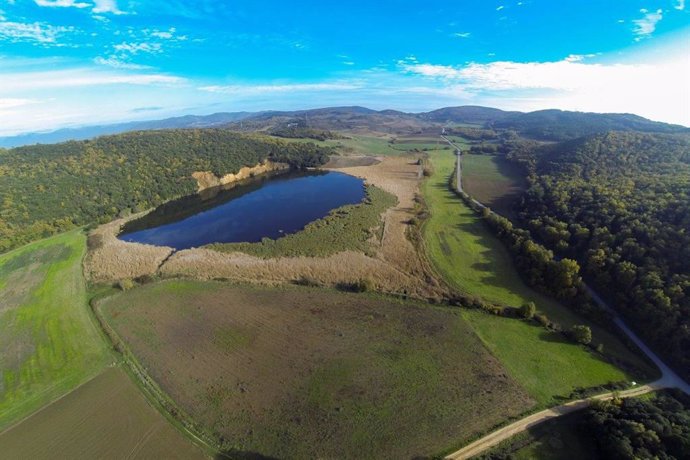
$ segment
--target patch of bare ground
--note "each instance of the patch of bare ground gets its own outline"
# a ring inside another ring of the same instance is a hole
[[[84,260],[84,274],[91,283],[103,283],[114,282],[119,280],[136,278],[141,276],[154,274],[166,258],[173,252],[173,248],[148,245],[123,241],[117,238],[122,226],[130,219],[141,217],[142,213],[128,218],[116,220],[100,226],[89,234],[87,242],[89,250]]]
[[[456,309],[399,301],[375,295],[342,293],[332,290],[289,286],[274,288],[232,285],[228,283],[170,280],[123,292],[100,303],[97,309],[155,380],[180,408],[228,449],[279,458],[409,458],[432,455],[464,441],[531,407],[535,402],[507,375],[506,371],[486,349]]]

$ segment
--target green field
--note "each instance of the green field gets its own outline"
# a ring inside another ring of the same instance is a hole
[[[0,435],[0,455],[4,458],[46,459],[111,458],[147,459],[154,458],[177,459],[202,459],[207,457],[201,450],[193,445],[150,405],[136,386],[121,369],[113,366],[82,386]]]
[[[370,294],[343,293],[334,290],[297,287],[265,288],[224,283],[169,280],[123,292],[102,302],[98,309],[162,389],[212,437],[239,458],[250,458],[250,452],[276,458],[405,458],[424,457],[452,449],[483,432],[534,407],[535,403],[486,349],[456,308],[438,307]]]
[[[483,155],[472,155],[468,154],[463,156],[462,167],[462,175],[463,189],[470,195],[502,215],[510,217],[514,215],[515,204],[516,200],[526,187],[526,181],[523,173],[513,164],[499,156]]]
[[[349,155],[353,155],[394,156],[406,154],[410,150],[417,148],[421,149],[438,147],[435,141],[410,143],[390,144],[390,137],[382,135],[380,136],[368,135],[354,135],[347,132],[345,139],[331,139],[324,141],[320,141],[307,138],[292,139],[282,138],[281,139],[288,142],[312,142],[318,145],[336,147],[339,153]]]
[[[336,146],[341,153],[364,155],[401,155],[400,151],[391,148],[388,137],[383,137],[356,135],[352,135],[348,134],[349,139],[330,140],[325,142],[326,145]]]
[[[435,174],[424,183],[423,192],[432,215],[424,225],[424,235],[429,256],[437,270],[451,286],[464,293],[477,296],[494,303],[516,306],[533,300],[539,310],[565,327],[588,322],[553,300],[534,291],[523,283],[513,264],[509,253],[476,216],[448,187],[448,179],[454,168],[454,156],[446,151],[430,152]],[[579,386],[590,386],[632,378],[613,366],[603,362],[584,348],[564,343],[558,338],[551,337],[544,329],[521,321],[490,316],[477,313],[467,313],[467,318],[480,336],[511,372],[512,376],[529,390],[533,396],[546,405],[555,402],[554,397],[567,397],[573,389]],[[641,360],[627,349],[616,337],[593,325],[593,343],[603,343],[607,354],[627,363],[632,367],[643,369],[650,375],[654,372]]]
[[[36,242],[0,256],[0,429],[13,423],[67,392],[100,371],[111,359],[105,344],[91,318],[88,310],[85,285],[82,274],[81,261],[85,251],[85,235],[76,230]]]
[[[388,208],[396,205],[397,201],[395,196],[375,186],[367,186],[367,196],[363,203],[356,205],[348,205],[333,210],[328,216],[310,223],[301,231],[274,240],[266,238],[259,243],[237,243],[215,244],[208,246],[213,249],[224,252],[238,251],[261,257],[268,258],[299,256],[323,257],[347,250],[356,250],[366,253],[370,253],[370,240],[381,226],[381,214]]]

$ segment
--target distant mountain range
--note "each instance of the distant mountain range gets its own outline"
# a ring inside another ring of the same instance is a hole
[[[83,140],[105,135],[116,134],[131,131],[182,128],[205,128],[225,125],[257,113],[247,112],[237,112],[235,113],[217,113],[203,116],[189,115],[158,120],[129,122],[105,125],[98,125],[75,128],[69,128],[48,132],[37,132],[5,137],[0,137],[0,147],[8,148],[39,143],[43,144],[56,143],[71,140]]]
[[[551,109],[525,113],[478,106],[449,107],[421,113],[409,113],[393,110],[376,111],[363,107],[335,107],[293,111],[280,111],[217,113],[203,116],[190,115],[151,121],[143,121],[65,129],[43,133],[30,133],[7,137],[0,137],[0,147],[11,147],[41,143],[53,143],[71,140],[82,140],[104,135],[140,130],[153,130],[160,129],[224,127],[240,131],[267,131],[278,126],[297,122],[310,128],[332,130],[366,130],[399,134],[417,132],[450,124],[461,124],[487,128],[514,130],[524,136],[542,140],[566,140],[589,134],[614,130],[623,131],[658,132],[665,133],[690,132],[690,128],[653,121],[631,114],[606,114],[564,111]]]

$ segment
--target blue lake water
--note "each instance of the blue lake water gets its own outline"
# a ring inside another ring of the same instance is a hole
[[[251,179],[230,188],[209,189],[198,194],[167,203],[142,218],[128,223],[119,236],[121,240],[171,247],[181,250],[213,243],[244,242],[257,242],[264,238],[274,239],[303,229],[306,224],[327,215],[330,211],[343,205],[360,203],[366,196],[363,180],[340,172],[293,172]]]

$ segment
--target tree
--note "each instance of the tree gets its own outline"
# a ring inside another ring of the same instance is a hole
[[[591,328],[585,325],[574,325],[570,330],[570,336],[578,343],[584,344],[586,345],[590,343],[592,339],[592,335]]]
[[[520,307],[519,310],[520,315],[527,319],[532,319],[536,312],[536,306],[534,302],[527,302]]]

